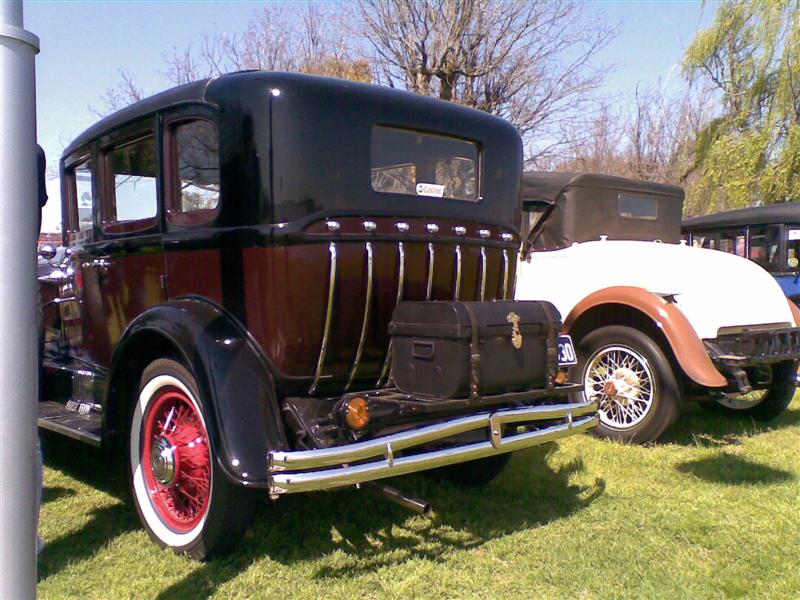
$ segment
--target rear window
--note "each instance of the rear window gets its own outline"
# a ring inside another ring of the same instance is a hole
[[[618,199],[618,214],[624,218],[652,221],[658,220],[658,200],[651,198],[639,197],[621,194]]]
[[[377,192],[462,200],[475,202],[479,200],[479,149],[476,143],[443,136],[375,125],[372,132],[371,175],[372,189]]]

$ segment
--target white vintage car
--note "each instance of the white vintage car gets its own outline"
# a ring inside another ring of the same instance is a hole
[[[786,299],[779,285],[765,270],[750,261],[717,251],[691,247],[680,241],[681,214],[684,195],[681,188],[595,174],[525,173],[522,184],[524,244],[519,259],[516,299],[550,300],[564,316],[564,331],[574,339],[577,362],[570,377],[584,384],[584,395],[599,402],[599,435],[627,441],[646,442],[657,439],[677,417],[683,400],[699,400],[710,409],[746,414],[762,421],[774,418],[788,406],[794,394],[800,347],[800,310]]]

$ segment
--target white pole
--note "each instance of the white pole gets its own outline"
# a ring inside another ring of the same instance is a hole
[[[39,38],[23,29],[22,0],[0,0],[0,337],[0,599],[27,599],[36,597],[36,430],[36,411],[38,391],[37,354],[38,335],[36,289],[36,246],[38,222],[34,58],[39,48]]]

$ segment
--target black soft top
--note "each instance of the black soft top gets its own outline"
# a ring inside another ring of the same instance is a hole
[[[575,242],[592,241],[606,235],[609,239],[650,241],[658,239],[668,243],[677,243],[680,239],[680,229],[684,192],[680,187],[593,173],[565,173],[526,172],[521,179],[521,198],[523,206],[544,205],[548,206],[544,216],[534,230],[534,248],[538,250],[549,250],[563,248]],[[658,207],[658,215],[654,220],[633,219],[620,214],[619,201],[622,196],[655,200]]]
[[[683,227],[685,231],[693,231],[734,226],[759,225],[789,223],[800,224],[800,201],[792,201],[763,206],[745,208],[696,217],[683,221]]]

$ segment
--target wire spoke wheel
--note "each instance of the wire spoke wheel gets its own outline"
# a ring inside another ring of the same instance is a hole
[[[761,403],[767,397],[768,390],[754,390],[745,394],[735,394],[727,395],[717,400],[718,403],[726,408],[733,410],[746,410],[754,407]]]
[[[648,361],[639,353],[632,349],[620,344],[599,349],[588,359],[584,374],[584,388],[589,399],[598,401],[598,413],[603,424],[614,429],[628,429],[637,425],[645,418],[652,408],[656,392],[655,379]]]
[[[178,532],[189,532],[200,522],[208,507],[211,489],[211,463],[207,433],[201,418],[190,399],[179,389],[167,388],[160,391],[145,414],[141,462],[151,503],[162,519],[170,528]]]

